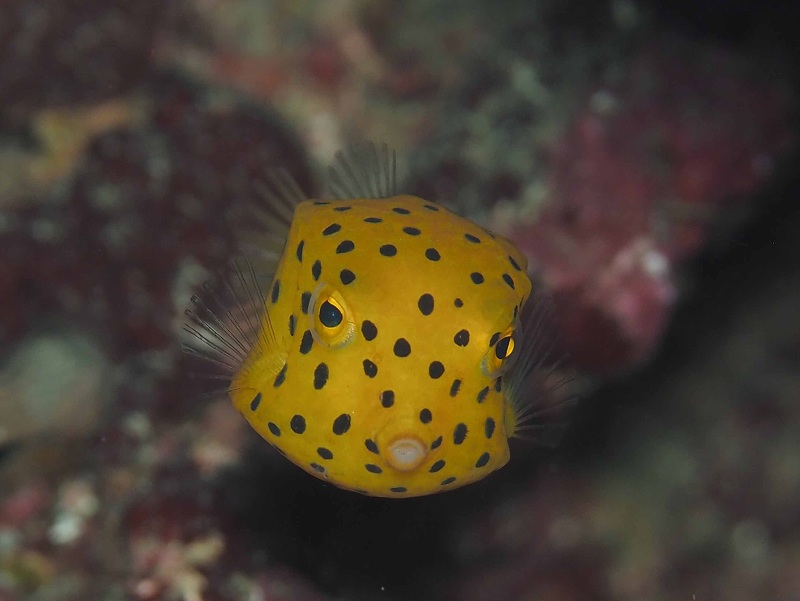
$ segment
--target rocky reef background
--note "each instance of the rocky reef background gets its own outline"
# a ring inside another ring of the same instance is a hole
[[[8,0],[0,25],[0,601],[116,600],[604,600],[790,601],[800,598],[800,228],[797,134],[797,9],[790,1],[755,4],[743,0],[564,2],[224,0]],[[227,217],[255,194],[255,182],[266,168],[285,167],[311,195],[320,192],[326,165],[341,146],[363,139],[383,140],[398,150],[408,190],[446,204],[514,240],[528,254],[532,270],[550,291],[582,394],[570,428],[555,450],[515,442],[510,465],[478,484],[450,493],[405,501],[372,499],[337,490],[298,471],[258,438],[225,400],[202,397],[188,376],[180,350],[180,327],[191,292],[231,257],[237,236]]]

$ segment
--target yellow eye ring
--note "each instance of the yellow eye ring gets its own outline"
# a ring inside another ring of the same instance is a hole
[[[342,324],[343,318],[343,312],[341,307],[334,297],[330,297],[323,301],[319,306],[317,313],[317,317],[323,328],[329,330],[333,330]]]
[[[309,305],[308,319],[312,335],[316,342],[327,347],[340,347],[352,340],[355,328],[351,313],[343,297],[335,288],[323,283],[318,286],[312,295]]]
[[[513,352],[515,344],[513,338],[513,334],[508,334],[505,336],[501,337],[495,345],[495,356],[498,360],[502,361],[508,358]]]
[[[495,378],[506,372],[513,362],[514,350],[516,345],[515,336],[515,327],[511,326],[497,338],[497,341],[492,345],[484,356],[482,363],[484,373],[489,377]]]

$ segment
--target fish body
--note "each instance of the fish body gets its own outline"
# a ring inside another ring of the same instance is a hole
[[[523,344],[522,309],[532,290],[526,259],[513,244],[438,204],[413,196],[386,193],[384,197],[297,201],[270,284],[250,295],[256,308],[252,335],[235,336],[236,330],[211,310],[205,317],[189,312],[207,348],[238,344],[239,351],[221,359],[232,371],[228,391],[234,405],[260,435],[303,470],[340,487],[375,496],[410,497],[450,490],[478,480],[504,465],[509,459],[509,440],[525,418],[521,382],[530,370],[533,348]],[[524,359],[515,373],[520,354]]]

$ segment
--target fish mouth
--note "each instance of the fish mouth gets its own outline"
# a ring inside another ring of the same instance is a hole
[[[426,431],[421,431],[417,422],[411,418],[404,419],[400,418],[392,421],[385,425],[378,434],[376,438],[381,451],[381,455],[392,468],[402,472],[410,472],[419,467],[427,459],[430,448],[430,442]]]
[[[412,434],[405,434],[397,437],[390,442],[386,448],[385,459],[391,466],[400,471],[411,471],[415,469],[424,461],[428,454],[428,446],[424,444],[420,438]]]

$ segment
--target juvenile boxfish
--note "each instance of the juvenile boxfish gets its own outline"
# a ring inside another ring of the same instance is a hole
[[[274,177],[252,222],[250,242],[258,258],[238,263],[220,287],[205,286],[187,313],[188,351],[218,368],[234,406],[260,435],[300,468],[341,488],[380,497],[414,497],[450,490],[483,478],[509,461],[509,437],[520,434],[538,410],[540,401],[529,383],[546,352],[536,335],[544,314],[536,307],[522,311],[532,292],[526,258],[513,244],[436,203],[396,192],[394,154],[371,145],[340,154],[330,173],[331,199],[309,201],[286,173]],[[255,266],[265,264],[270,279],[262,278]]]

